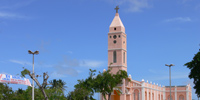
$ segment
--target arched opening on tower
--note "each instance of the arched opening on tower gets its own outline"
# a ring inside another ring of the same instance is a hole
[[[117,61],[117,52],[115,50],[113,53],[113,63],[116,63]]]
[[[123,61],[125,64],[125,51],[123,54]]]

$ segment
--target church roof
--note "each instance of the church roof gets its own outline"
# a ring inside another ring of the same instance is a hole
[[[114,18],[110,26],[110,27],[114,27],[119,26],[124,27],[124,26],[120,18],[118,13],[116,13]]]

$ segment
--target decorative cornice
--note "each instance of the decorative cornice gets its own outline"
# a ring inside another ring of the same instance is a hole
[[[107,34],[113,34],[118,33],[122,33],[127,34],[121,31],[117,31],[119,32],[110,32]]]
[[[115,48],[113,49],[108,49],[108,51],[113,50],[121,50],[128,51],[122,48]]]
[[[136,83],[140,85],[141,85],[141,83],[137,81],[133,80],[131,80],[131,81]]]
[[[120,65],[111,65],[107,67],[122,67],[120,66],[125,67],[126,67],[128,66]]]

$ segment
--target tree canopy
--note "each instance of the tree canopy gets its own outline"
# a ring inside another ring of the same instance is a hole
[[[101,73],[100,71],[96,76],[96,70],[92,70],[90,69],[89,77],[84,80],[78,80],[78,84],[75,85],[74,87],[75,87],[74,91],[70,92],[67,97],[68,99],[73,100],[84,100],[82,99],[89,100],[94,100],[94,98],[92,97],[94,94],[95,93],[101,93],[103,96],[105,100],[106,100],[106,95],[108,95],[108,100],[110,100],[111,93],[112,93],[115,87],[117,87],[117,85],[122,83],[122,80],[128,78],[127,72],[123,70],[120,70],[115,74],[110,73],[111,69],[108,70]],[[85,92],[82,92],[83,91]],[[120,93],[119,94],[120,96]]]
[[[35,91],[34,95],[36,100],[49,100],[47,99],[54,100],[61,100],[65,99],[70,100],[95,100],[93,97],[95,92],[96,93],[101,93],[103,96],[105,100],[106,100],[106,96],[108,96],[108,100],[110,100],[111,94],[114,90],[114,88],[118,88],[117,86],[123,82],[122,80],[128,78],[127,72],[123,70],[119,70],[116,74],[111,73],[112,68],[110,68],[106,71],[102,72],[99,72],[96,76],[96,70],[91,70],[90,68],[89,76],[88,78],[80,80],[78,80],[78,84],[77,84],[73,87],[75,87],[74,91],[69,92],[67,98],[64,93],[66,86],[65,87],[66,83],[62,80],[60,79],[58,80],[54,79],[50,81],[48,85],[47,80],[49,77],[47,73],[43,73],[43,82],[44,83],[40,84],[37,78],[37,74],[36,76],[32,73],[29,70],[25,69],[21,72],[21,76],[24,77],[28,75],[36,82],[37,86],[35,86],[34,91]],[[28,100],[32,98],[32,87],[28,86],[26,90],[19,89],[15,91],[11,90],[13,89],[6,84],[4,84],[0,83],[0,99],[7,100]],[[120,95],[120,93],[117,94]]]
[[[95,83],[94,87],[96,91],[96,92],[100,92],[103,96],[105,100],[106,99],[106,95],[108,95],[108,100],[110,100],[111,94],[116,86],[117,89],[117,85],[122,84],[122,80],[125,79],[129,78],[128,77],[127,72],[123,70],[119,70],[116,74],[112,74],[110,71],[112,70],[110,69],[102,73],[100,71],[99,73],[96,77],[95,79]],[[119,93],[118,92],[120,92],[121,91],[117,91],[117,92],[118,94],[119,95],[121,94]]]
[[[195,57],[194,55],[193,60],[185,64],[186,67],[187,65],[187,69],[188,67],[191,71],[189,75],[189,78],[194,80],[193,81],[193,82],[195,86],[194,85],[194,89],[196,89],[195,93],[196,93],[199,98],[200,96],[200,50],[199,53],[198,51],[196,55],[195,53]]]
[[[13,89],[6,84],[4,83],[0,83],[0,100],[31,100],[32,98],[32,87],[27,86],[27,88],[28,89],[24,90],[20,88],[19,89],[14,91]],[[66,99],[66,95],[65,97],[64,92],[55,88],[51,89],[48,85],[45,90],[45,91],[47,95],[50,100],[64,100]],[[34,92],[35,100],[43,100],[46,98],[43,95],[41,90],[36,86],[34,89],[35,93]]]

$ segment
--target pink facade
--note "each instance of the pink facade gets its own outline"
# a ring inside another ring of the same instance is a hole
[[[143,81],[137,81],[132,79],[131,75],[129,75],[129,79],[132,81],[128,81],[128,79],[124,79],[123,82],[123,84],[118,85],[118,86],[113,92],[111,98],[111,100],[169,100],[170,91],[169,86],[162,86],[162,87],[157,84],[150,82],[142,80]],[[127,72],[127,49],[126,51],[127,46],[126,39],[125,28],[120,18],[118,13],[116,13],[114,18],[109,28],[108,39],[108,68],[112,68],[111,73],[115,74],[117,71],[122,70],[126,70]],[[181,86],[172,86],[171,88],[171,92],[172,100],[192,100],[191,86],[188,84],[189,85]],[[118,95],[116,91],[120,91],[123,93],[120,95]],[[101,95],[101,100],[104,100],[104,97],[103,99]]]

